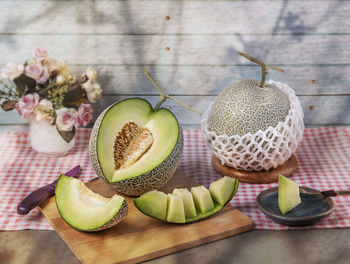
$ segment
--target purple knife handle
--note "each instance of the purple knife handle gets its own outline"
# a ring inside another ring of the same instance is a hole
[[[42,187],[29,194],[25,199],[20,202],[17,208],[17,213],[21,215],[25,215],[29,213],[33,208],[40,204],[44,201],[50,196],[54,194],[55,190],[55,186],[49,184],[47,185]]]
[[[43,202],[50,196],[54,195],[55,191],[56,184],[58,180],[55,180],[55,181],[34,191],[31,193],[20,202],[17,208],[17,213],[21,215],[25,215],[29,213],[32,209],[38,205]],[[72,177],[77,177],[79,172],[81,168],[79,164],[75,167],[64,174],[67,176]]]
[[[82,166],[78,165],[76,166],[72,169],[64,174],[67,176],[72,177],[76,177],[76,176],[79,172],[81,168],[81,167]]]

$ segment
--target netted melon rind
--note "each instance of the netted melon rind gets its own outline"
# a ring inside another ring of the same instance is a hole
[[[217,97],[212,106],[208,118],[208,125],[209,129],[217,134],[238,135],[242,136],[248,133],[254,133],[260,130],[265,130],[271,126],[276,126],[279,122],[284,120],[290,109],[290,103],[288,97],[276,86],[266,83],[263,88],[259,87],[259,81],[254,79],[245,79],[236,82],[222,91]]]
[[[91,162],[94,169],[99,178],[105,182],[115,190],[123,194],[131,196],[138,196],[149,191],[154,189],[158,189],[169,181],[172,176],[175,172],[182,155],[184,142],[183,137],[183,133],[181,127],[179,129],[179,134],[177,142],[173,150],[169,156],[161,163],[156,167],[148,172],[139,176],[129,179],[111,183],[107,180],[103,173],[100,165],[98,160],[97,149],[97,139],[100,125],[101,125],[104,116],[110,107],[106,108],[96,120],[91,133],[89,143],[89,153]]]
[[[208,117],[213,103],[211,103],[205,112],[201,121],[201,128],[207,144],[212,153],[220,160],[222,164],[239,170],[250,171],[257,171],[268,170],[282,164],[289,159],[296,149],[302,138],[304,127],[303,117],[304,117],[300,102],[295,93],[288,85],[276,81],[270,80],[267,82],[282,90],[288,96],[290,103],[290,108],[288,114],[283,122],[279,122],[275,127],[270,126],[264,131],[260,130],[253,134],[248,133],[243,136],[236,135],[230,136],[224,134],[219,136],[214,132],[209,130],[208,121]]]
[[[128,213],[128,205],[126,200],[124,198],[124,200],[121,207],[116,215],[109,221],[104,225],[98,228],[90,230],[86,230],[86,232],[95,232],[110,228],[122,221],[127,215]]]

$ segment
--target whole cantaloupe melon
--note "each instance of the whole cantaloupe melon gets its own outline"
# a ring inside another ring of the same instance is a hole
[[[242,136],[248,133],[253,134],[260,130],[264,131],[270,126],[276,126],[278,122],[283,121],[288,114],[290,106],[288,97],[278,88],[270,84],[265,84],[263,88],[259,86],[259,81],[254,79],[245,79],[236,82],[224,90],[219,94],[212,107],[208,120],[209,130],[214,131],[217,135],[221,135],[225,134],[229,136],[238,135]]]
[[[265,82],[269,69],[284,72],[284,70],[267,64],[243,52],[237,53],[248,59],[261,67],[261,80],[247,79],[241,80],[234,83],[219,94],[215,101],[208,107],[203,116],[201,123],[201,127],[208,146],[215,157],[219,159],[222,165],[226,165],[237,170],[250,171],[267,171],[284,163],[289,159],[295,150],[301,139],[304,126],[302,109],[299,101],[294,92],[288,85],[271,80],[267,83]]]

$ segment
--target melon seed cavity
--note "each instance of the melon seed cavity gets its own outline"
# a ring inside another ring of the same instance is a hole
[[[122,169],[126,168],[132,165],[142,157],[149,149],[153,143],[154,139],[152,134],[147,128],[143,128],[139,127],[136,123],[132,122],[127,122],[123,127],[116,137],[114,144],[114,158],[115,170]]]

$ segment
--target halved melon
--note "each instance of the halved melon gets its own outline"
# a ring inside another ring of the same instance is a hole
[[[83,231],[99,231],[113,226],[118,223],[126,217],[128,212],[128,206],[126,200],[121,196],[115,194],[112,198],[106,198],[92,191],[81,181],[75,178],[66,176],[62,174],[57,183],[55,191],[55,197],[57,208],[61,216],[68,224],[77,229]]]
[[[185,206],[181,206],[178,200],[180,198],[182,199],[181,195],[177,195],[177,193],[182,193],[178,191],[180,189],[174,189],[173,194],[169,195],[167,207],[164,207],[164,201],[159,209],[159,196],[150,197],[148,194],[153,192],[149,192],[137,198],[133,199],[133,202],[137,209],[144,214],[163,221],[171,223],[178,223],[183,222],[183,215],[185,211]],[[185,223],[189,223],[198,221],[209,217],[213,215],[223,209],[231,200],[235,195],[238,188],[238,179],[234,180],[234,185],[229,185],[232,187],[229,191],[230,194],[227,198],[228,189],[221,184],[214,184],[216,191],[220,191],[224,193],[223,197],[227,197],[226,200],[221,200],[225,203],[222,204],[212,200],[213,197],[202,199],[201,203],[202,211],[204,207],[205,208],[213,208],[209,210],[202,213],[195,202],[196,208],[195,208],[197,214],[193,217],[188,217],[185,212]],[[203,185],[202,188],[197,188],[195,192],[201,193],[203,189],[207,190]],[[160,199],[164,200],[166,196],[163,192],[162,198]],[[164,220],[164,215],[167,214],[166,220]],[[153,213],[158,211],[159,214]],[[173,202],[172,206],[169,202]],[[174,195],[177,198],[173,198]],[[185,204],[183,199],[183,205]],[[210,197],[209,190],[208,192]],[[213,204],[213,207],[210,206]],[[201,197],[203,196],[199,195]]]
[[[146,192],[154,189],[158,189],[168,181],[174,173],[181,156],[183,148],[183,138],[181,129],[175,116],[168,110],[164,108],[154,110],[149,102],[143,99],[137,98],[130,98],[116,103],[103,111],[96,121],[91,134],[89,146],[90,157],[94,168],[98,176],[109,184],[116,190],[124,194],[133,196],[140,195]]]

